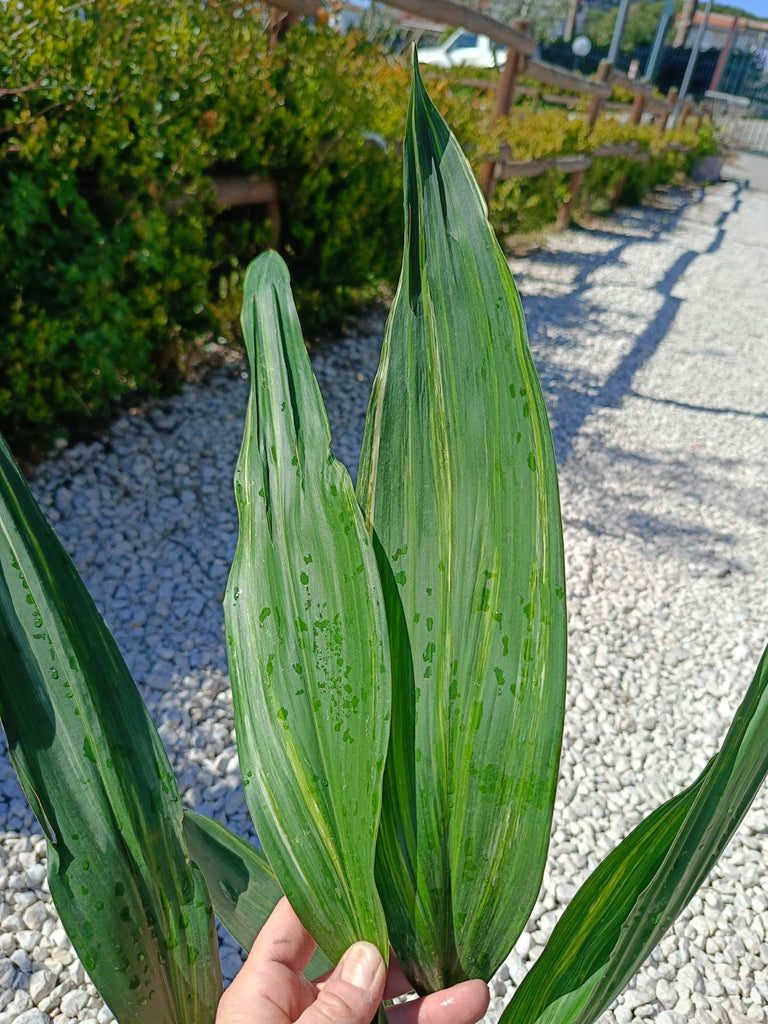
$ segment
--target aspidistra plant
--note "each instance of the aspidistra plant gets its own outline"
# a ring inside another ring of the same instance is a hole
[[[317,938],[330,920],[351,921],[345,889],[328,904],[328,881],[352,856],[369,869],[369,837],[376,832],[375,881],[392,948],[417,991],[425,993],[473,976],[489,978],[509,953],[529,916],[541,883],[553,809],[563,722],[566,635],[562,539],[555,458],[542,393],[531,359],[520,300],[468,162],[423,88],[416,65],[404,147],[405,227],[404,259],[367,416],[357,495],[379,572],[364,557],[350,574],[350,549],[369,555],[356,509],[349,509],[349,482],[330,453],[327,421],[300,337],[285,273],[276,254],[262,255],[248,273],[242,324],[251,361],[251,395],[236,485],[242,531],[225,604],[241,757],[246,767],[247,799],[277,878]],[[603,863],[577,894],[536,967],[509,1006],[504,1019],[515,1024],[589,1024],[610,1003],[700,885],[746,811],[768,770],[768,750],[760,739],[768,720],[768,659],[765,655],[721,750],[694,785],[650,816]],[[340,587],[334,608],[345,643],[375,652],[381,649],[379,602],[384,599],[390,673],[361,673],[364,689],[373,678],[381,690],[366,699],[392,711],[367,721],[367,742],[376,753],[388,735],[386,764],[371,756],[372,773],[361,783],[345,770],[347,728],[359,730],[359,703],[335,719],[340,679],[300,607],[316,608],[312,586],[322,597]],[[311,845],[303,837],[334,794],[319,802],[309,780],[328,779],[328,738],[334,753],[336,796],[355,810],[357,850],[351,850],[345,828],[314,830]],[[301,577],[305,548],[315,551],[319,535],[326,540],[319,580]],[[263,666],[293,659],[291,645],[302,654],[301,686],[286,672],[270,676]],[[258,627],[266,607],[297,628],[279,637]],[[276,537],[281,545],[277,580],[271,561],[253,554]],[[351,581],[356,589],[356,628],[368,621],[368,632],[349,637]],[[361,817],[360,785],[383,796]],[[343,544],[332,546],[333,513],[345,527]],[[368,920],[343,940],[375,935]],[[291,809],[276,804],[274,773],[288,762],[276,787]],[[368,886],[361,886],[360,907],[376,905]],[[292,486],[295,499],[287,509],[284,487]],[[269,432],[280,423],[279,442]]]
[[[529,352],[520,300],[468,164],[427,95],[415,66],[405,143],[405,252],[368,413],[357,492],[331,451],[328,421],[301,334],[285,266],[274,252],[258,257],[246,275],[242,325],[251,368],[251,391],[235,486],[241,533],[224,604],[244,793],[265,851],[258,851],[209,818],[178,812],[178,796],[158,738],[110,636],[4,447],[0,449],[0,707],[17,772],[48,839],[50,888],[84,964],[120,1021],[211,1021],[218,987],[208,904],[246,949],[283,891],[321,947],[313,966],[322,971],[358,938],[393,951],[421,994],[472,977],[490,978],[522,932],[540,887],[550,832],[563,724],[565,675],[565,587],[555,459],[543,398]],[[738,825],[768,771],[768,659],[766,652],[721,748],[696,782],[645,819],[588,878],[561,918],[546,949],[503,1013],[503,1024],[590,1024],[608,1006],[701,884]],[[113,907],[90,889],[89,860],[109,857],[103,884],[122,897]]]

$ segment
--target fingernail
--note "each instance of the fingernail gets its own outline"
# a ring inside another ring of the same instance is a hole
[[[375,946],[366,942],[359,942],[352,946],[347,953],[342,964],[341,979],[359,989],[368,989],[373,983],[382,964],[382,957]]]

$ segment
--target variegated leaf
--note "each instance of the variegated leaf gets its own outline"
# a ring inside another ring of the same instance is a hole
[[[322,950],[334,963],[352,942],[366,938],[388,954],[386,926],[374,879],[373,866],[390,711],[390,673],[383,600],[373,551],[346,469],[330,454],[330,432],[327,417],[305,348],[284,263],[276,253],[265,253],[252,264],[246,276],[242,323],[251,367],[251,391],[235,484],[241,532],[224,602],[239,752],[247,802],[261,842],[283,890]]]
[[[405,142],[405,254],[367,418],[357,494],[378,547],[389,624],[393,677],[393,721],[376,874],[394,950],[419,990],[434,990],[468,977],[489,977],[509,951],[529,916],[542,879],[556,784],[563,719],[566,646],[563,553],[554,452],[543,397],[529,351],[522,307],[507,264],[487,219],[484,202],[460,147],[429,99],[415,67]]]

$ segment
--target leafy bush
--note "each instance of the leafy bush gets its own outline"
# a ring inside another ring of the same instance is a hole
[[[387,97],[384,73],[363,40],[307,27],[293,30],[279,47],[269,51],[257,8],[246,11],[216,4],[109,2],[60,14],[52,0],[31,0],[30,4],[0,6],[0,83],[8,92],[0,96],[0,319],[6,357],[0,370],[0,423],[20,448],[73,427],[82,419],[106,416],[123,393],[160,387],[181,375],[191,345],[227,319],[239,297],[240,269],[270,240],[264,210],[254,206],[219,212],[206,188],[207,173],[235,172],[274,177],[280,184],[284,249],[299,282],[298,297],[310,334],[338,318],[362,289],[394,276],[401,229],[398,161],[365,139]],[[167,204],[190,193],[198,197],[172,210]]]
[[[484,141],[485,152],[494,152],[503,143],[508,144],[514,160],[539,159],[560,155],[589,154],[603,145],[636,142],[639,151],[650,153],[647,164],[620,157],[600,157],[586,172],[584,186],[578,197],[577,209],[606,208],[618,181],[626,175],[621,201],[629,204],[640,202],[651,188],[685,175],[696,157],[709,151],[712,144],[711,130],[703,128],[699,137],[692,126],[668,131],[661,137],[655,126],[635,126],[608,116],[600,117],[591,132],[583,118],[573,116],[561,109],[549,108],[519,116],[517,111],[490,131]],[[523,232],[541,227],[554,220],[558,207],[567,195],[568,181],[565,175],[550,170],[536,178],[504,180],[497,185],[491,207],[491,220],[501,233]],[[666,146],[682,146],[692,152],[665,151]]]

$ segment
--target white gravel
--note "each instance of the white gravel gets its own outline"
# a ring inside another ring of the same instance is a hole
[[[550,240],[547,247],[511,261],[526,305],[534,353],[549,400],[560,464],[569,576],[571,638],[569,712],[550,860],[542,895],[531,922],[492,985],[491,1023],[544,944],[575,888],[623,835],[654,807],[690,782],[717,747],[768,638],[765,564],[768,536],[768,357],[765,340],[768,286],[768,196],[727,183],[700,193],[666,192],[653,205]],[[237,535],[231,481],[247,392],[241,371],[221,371],[174,399],[122,416],[102,442],[68,449],[36,472],[34,488],[116,634],[169,749],[185,802],[252,838],[238,777],[220,603]],[[601,1024],[648,1020],[662,1024],[768,1022],[768,792],[764,789],[708,882]],[[71,949],[47,894],[43,837],[24,801],[3,747],[0,751],[0,1024],[103,1024],[111,1019]],[[363,330],[313,352],[314,363],[329,406],[339,456],[355,464],[382,325],[376,317]],[[230,978],[240,964],[240,952],[222,931],[224,973]]]

